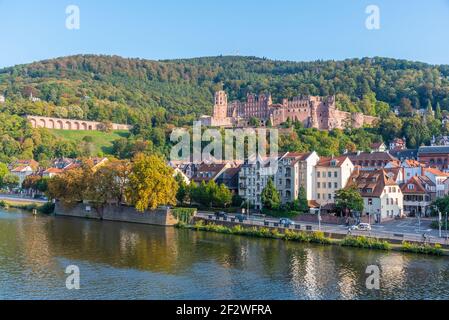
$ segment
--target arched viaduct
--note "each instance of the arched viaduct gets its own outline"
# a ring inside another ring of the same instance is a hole
[[[99,122],[81,120],[71,119],[66,119],[46,117],[36,116],[27,116],[28,121],[30,122],[33,128],[42,128],[62,130],[77,130],[90,131],[99,130],[101,123]],[[127,130],[132,129],[130,125],[117,124],[113,123],[112,126],[112,130]]]

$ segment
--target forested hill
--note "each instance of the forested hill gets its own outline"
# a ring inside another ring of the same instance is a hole
[[[285,97],[290,98],[300,94],[323,95],[337,95],[339,108],[350,111],[361,111],[368,114],[379,115],[394,106],[401,106],[404,112],[439,104],[442,110],[449,110],[449,66],[436,66],[418,62],[381,58],[350,59],[342,61],[293,62],[268,60],[263,58],[222,56],[191,59],[156,61],[137,59],[126,59],[114,56],[77,55],[11,67],[0,70],[0,93],[8,99],[4,108],[16,114],[30,114],[78,118],[102,121],[107,120],[123,123],[147,123],[166,122],[179,125],[188,123],[199,115],[211,112],[214,90],[224,88],[232,99],[243,99],[247,92],[271,92],[275,101]],[[28,100],[31,93],[42,101],[32,103]]]
[[[442,119],[449,116],[449,66],[434,66],[422,63],[382,58],[353,59],[342,61],[292,62],[270,60],[252,57],[211,57],[180,60],[154,61],[106,56],[78,55],[0,69],[0,95],[6,96],[6,103],[0,103],[0,161],[6,163],[12,160],[33,158],[43,163],[55,157],[78,157],[108,154],[120,158],[129,158],[139,152],[169,155],[171,144],[169,137],[173,126],[189,125],[202,114],[211,114],[214,91],[224,88],[232,99],[244,99],[247,93],[271,92],[275,101],[301,94],[322,95],[336,94],[338,107],[343,110],[358,111],[382,117],[379,126],[371,129],[320,131],[302,128],[299,123],[286,123],[295,129],[291,136],[282,137],[280,144],[281,150],[303,152],[315,150],[325,156],[340,154],[345,150],[370,150],[371,142],[390,141],[396,137],[405,137],[410,148],[429,144],[433,136],[449,135],[449,124]],[[88,133],[78,138],[44,129],[32,129],[26,119],[21,116],[27,114],[134,124],[130,134],[112,133],[99,137]],[[390,112],[394,106],[400,106],[400,118]],[[428,109],[424,116],[416,115],[412,109]],[[105,142],[97,146],[99,140]]]

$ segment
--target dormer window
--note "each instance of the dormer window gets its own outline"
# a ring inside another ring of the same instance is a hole
[[[337,159],[336,161],[335,159],[331,161],[331,165],[332,167],[336,167],[337,165]]]
[[[409,190],[414,190],[414,185],[413,184],[409,184],[408,187]]]

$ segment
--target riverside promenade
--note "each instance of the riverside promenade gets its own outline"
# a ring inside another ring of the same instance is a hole
[[[229,215],[226,219],[216,217],[213,212],[203,212],[196,213],[195,220],[203,220],[212,223],[230,225],[241,225],[245,227],[257,227],[276,228],[282,231],[287,229],[292,230],[308,232],[321,231],[328,235],[329,237],[339,239],[343,238],[348,235],[357,236],[363,236],[385,240],[394,243],[401,243],[404,241],[415,243],[424,243],[423,233],[426,235],[425,243],[430,244],[440,244],[445,248],[449,248],[449,241],[444,231],[441,238],[436,235],[437,231],[426,228],[424,224],[422,229],[414,229],[413,226],[403,229],[398,223],[397,227],[386,225],[373,225],[371,231],[361,231],[353,230],[349,233],[348,228],[344,225],[334,225],[295,221],[295,225],[287,228],[279,223],[279,219],[267,217],[263,218],[256,216],[249,216],[247,220],[241,221],[235,219],[233,215]]]
[[[24,203],[32,203],[43,204],[49,202],[46,200],[38,199],[34,199],[26,196],[11,194],[0,194],[0,201],[8,201]]]

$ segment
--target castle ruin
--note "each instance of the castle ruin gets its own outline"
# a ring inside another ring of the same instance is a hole
[[[335,97],[301,96],[293,98],[292,100],[284,99],[281,104],[273,104],[271,95],[261,94],[257,96],[253,94],[247,94],[247,102],[233,101],[228,103],[228,98],[226,92],[222,91],[215,92],[215,101],[214,105],[213,116],[204,116],[201,118],[202,124],[206,126],[225,127],[248,127],[256,119],[258,126],[265,126],[270,123],[273,127],[278,126],[288,121],[288,119],[301,122],[305,128],[315,128],[321,130],[326,130],[350,128],[360,128],[366,125],[373,125],[379,118],[365,115],[361,113],[352,113],[341,111],[336,108]]]

